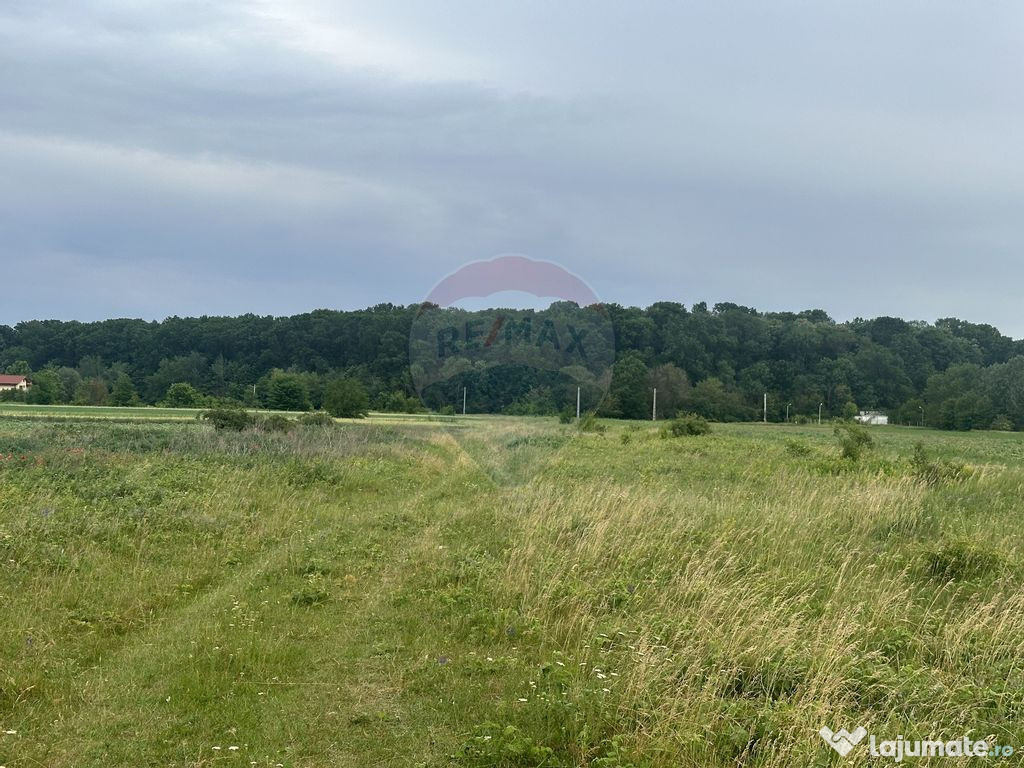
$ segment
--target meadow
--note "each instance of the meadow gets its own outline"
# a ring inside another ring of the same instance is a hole
[[[384,417],[280,432],[219,432],[189,414],[130,420],[5,410],[0,420],[0,766],[398,766],[655,768],[864,764],[864,755],[839,758],[818,735],[818,729],[863,726],[883,738],[971,737],[1024,748],[1024,566],[1020,510],[1024,480],[1024,436],[1007,433],[950,433],[894,427],[871,428],[874,445],[856,460],[843,458],[831,426],[715,425],[711,435],[672,438],[652,423],[604,422],[604,431],[580,432],[553,419]]]

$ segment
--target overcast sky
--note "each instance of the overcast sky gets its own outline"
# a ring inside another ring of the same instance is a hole
[[[3,280],[0,324],[35,318],[91,319],[199,314],[278,313],[420,301],[440,278],[467,262],[512,252],[558,262],[583,277],[602,299],[643,306],[657,300],[736,302],[772,311],[822,307],[839,319],[886,314],[929,320],[954,315],[1024,337],[1024,5],[1010,2],[675,2],[414,0],[194,2],[4,0],[0,7],[0,252]]]

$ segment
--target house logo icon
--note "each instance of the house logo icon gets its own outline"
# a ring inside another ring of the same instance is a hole
[[[866,728],[860,727],[851,733],[844,729],[841,729],[835,733],[827,727],[822,727],[819,732],[822,738],[839,754],[845,757],[856,745],[860,743],[867,734]]]

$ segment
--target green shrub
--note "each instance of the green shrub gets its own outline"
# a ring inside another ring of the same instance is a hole
[[[317,411],[308,413],[299,416],[298,423],[304,426],[310,426],[331,427],[337,424],[329,414],[323,411]]]
[[[488,722],[474,728],[473,735],[463,744],[458,757],[461,764],[483,768],[491,768],[495,766],[532,766],[555,765],[553,750],[538,743],[516,726]]]
[[[414,414],[423,412],[425,410],[423,404],[418,397],[406,395],[403,391],[394,391],[380,398],[383,411],[388,412]]]
[[[672,437],[693,436],[705,435],[711,432],[711,427],[707,420],[698,415],[690,413],[686,413],[678,416],[668,425],[668,432]]]
[[[259,426],[266,432],[290,432],[295,426],[296,422],[280,414],[274,414],[265,418],[259,422]]]
[[[558,416],[559,423],[564,424],[569,424],[574,420],[575,414],[574,410],[568,406],[559,411]]]
[[[322,575],[318,573],[307,575],[307,583],[291,594],[292,604],[308,607],[317,606],[327,602],[330,598],[330,592]]]
[[[842,458],[854,461],[858,461],[864,453],[873,447],[874,442],[866,427],[861,425],[844,423],[836,426],[833,433],[839,440]]]
[[[607,430],[607,426],[599,422],[596,415],[593,411],[589,411],[581,416],[578,427],[580,432],[597,433],[603,433]]]
[[[632,756],[624,746],[621,735],[603,741],[602,746],[605,751],[604,755],[593,760],[590,764],[591,768],[648,768],[651,763],[645,762],[641,763],[635,762]]]
[[[998,431],[1014,431],[1014,423],[1007,415],[1000,415],[995,418],[990,427],[991,430]]]
[[[456,412],[454,406],[449,404],[442,407],[438,410],[438,414],[443,415],[450,416],[454,416]]]
[[[997,573],[1003,565],[1003,558],[995,551],[990,548],[984,548],[974,541],[963,539],[956,539],[926,552],[924,558],[927,572],[931,577],[944,582],[971,580]]]
[[[973,469],[962,462],[940,459],[933,460],[929,458],[923,443],[919,442],[915,446],[914,453],[911,462],[915,475],[928,485],[936,485],[944,481],[957,482],[969,479],[973,474]]]
[[[795,457],[804,457],[810,455],[814,450],[807,444],[801,441],[794,439],[787,439],[784,443],[786,453]]]
[[[218,430],[228,430],[241,431],[254,425],[256,421],[252,415],[242,409],[226,408],[216,408],[199,414],[199,418],[208,421]]]

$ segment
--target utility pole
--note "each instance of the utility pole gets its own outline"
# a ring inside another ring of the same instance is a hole
[[[767,393],[764,393],[763,417],[763,423],[767,423]]]
[[[921,426],[924,427],[925,420],[924,415],[924,407],[919,405],[919,409],[921,413]]]
[[[467,389],[464,385],[463,394],[463,398],[462,415],[466,415],[467,392]]]
[[[577,386],[576,411],[576,417],[577,423],[580,419],[581,399],[581,387]]]
[[[789,416],[791,403],[787,403],[786,410],[786,421],[788,424],[789,420]]]
[[[657,407],[657,390],[655,387],[653,390],[652,415],[652,421],[656,421]]]
[[[819,403],[818,420],[818,425],[820,426],[822,422],[822,411],[823,403]]]

